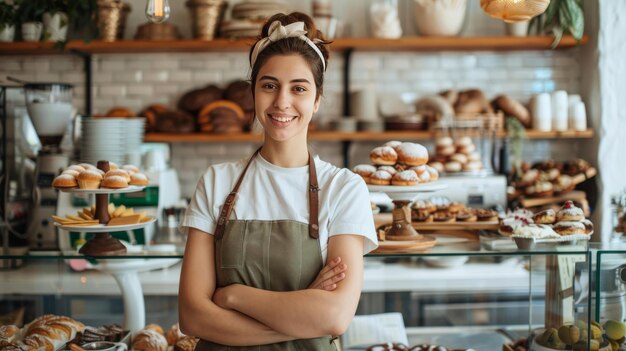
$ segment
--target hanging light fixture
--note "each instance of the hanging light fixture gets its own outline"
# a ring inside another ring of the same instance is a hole
[[[155,23],[161,23],[168,19],[170,15],[170,8],[168,0],[147,0],[146,10],[145,11],[146,15],[150,22]]]
[[[542,14],[547,8],[551,0],[481,0],[480,3],[481,8],[491,17],[497,18],[509,23],[525,21],[529,20],[533,17]]]

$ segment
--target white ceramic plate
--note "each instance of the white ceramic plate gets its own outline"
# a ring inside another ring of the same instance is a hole
[[[120,189],[108,189],[104,188],[98,189],[87,189],[73,188],[69,189],[57,188],[59,190],[64,192],[73,193],[82,193],[103,194],[126,193],[137,192],[143,190],[146,186],[141,186],[129,185],[128,187]]]
[[[90,226],[82,226],[62,225],[56,222],[55,221],[54,225],[61,229],[68,231],[81,232],[88,232],[95,233],[124,231],[142,228],[146,226],[155,222],[157,218],[152,217],[149,221],[145,222],[127,225],[113,226],[107,226],[103,224],[99,224]]]
[[[372,185],[368,185],[369,192],[381,192],[387,194],[392,200],[407,201],[414,201],[419,194],[433,192],[445,189],[449,186],[448,185],[434,182],[435,183],[430,183],[422,184],[414,186],[390,186]]]

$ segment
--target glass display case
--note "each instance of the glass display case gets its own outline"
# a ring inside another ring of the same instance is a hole
[[[586,326],[589,335],[590,325],[581,321],[591,320],[593,284],[580,284],[580,280],[592,281],[590,265],[593,251],[585,245],[540,245],[531,250],[518,250],[511,239],[450,235],[437,235],[437,246],[425,251],[370,254],[366,257],[363,292],[356,315],[365,315],[389,312],[402,312],[410,344],[424,343],[437,344],[445,347],[484,350],[498,350],[522,338],[546,339],[544,330],[570,324]],[[0,258],[14,268],[0,272],[1,314],[8,315],[17,308],[25,307],[21,322],[27,322],[41,314],[50,313],[71,315],[87,324],[110,323],[170,323],[175,316],[182,251],[156,251],[147,246],[141,250],[104,258],[89,257],[73,252],[43,255],[4,255]],[[125,270],[132,273],[121,279],[114,274]],[[97,312],[108,317],[103,319],[96,318]],[[166,307],[171,311],[164,311],[159,307]],[[496,244],[497,240],[509,242]],[[620,257],[626,257],[624,250]]]

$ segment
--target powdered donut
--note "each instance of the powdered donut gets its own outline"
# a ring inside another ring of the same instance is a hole
[[[454,145],[453,144],[453,142],[452,138],[448,137],[440,137],[442,138],[438,138],[435,143],[437,148],[441,148]]]
[[[393,166],[380,166],[376,169],[378,170],[387,172],[393,176],[394,175],[398,172]]]
[[[376,167],[373,166],[368,164],[359,164],[353,168],[353,171],[360,176],[367,182],[365,183],[369,183],[369,179],[372,174],[376,171]]]
[[[392,147],[388,146],[380,146],[382,147],[377,147],[373,149],[370,153],[370,159],[374,164],[379,165],[393,165],[397,162],[398,158],[398,154]]]
[[[415,172],[410,170],[406,170],[398,173],[393,176],[392,181],[391,180],[392,185],[407,186],[417,185],[419,182],[418,178]]]
[[[406,142],[399,145],[396,149],[398,153],[398,162],[411,166],[419,166],[428,163],[428,152],[426,148],[420,144],[414,143],[410,143]]]
[[[568,200],[561,209],[557,212],[556,217],[557,222],[564,221],[581,221],[585,219],[584,214],[581,208],[575,206],[572,201]]]
[[[403,143],[400,141],[392,140],[394,141],[389,141],[384,144],[383,145],[383,146],[387,146],[391,147],[395,149],[397,147]]]
[[[586,229],[584,223],[580,222],[568,221],[557,222],[557,223],[553,225],[553,229],[559,234],[563,236],[563,235],[567,235],[586,234]]]
[[[385,171],[377,170],[377,171],[370,175],[370,184],[377,185],[388,185],[391,183],[392,175],[389,173]]]
[[[439,176],[439,170],[431,166],[427,166],[427,171],[430,175],[430,180],[433,181],[437,180]]]
[[[411,170],[415,172],[418,176],[418,177],[422,174],[427,171],[427,165],[421,165],[419,166],[414,166],[409,168],[409,170]]]

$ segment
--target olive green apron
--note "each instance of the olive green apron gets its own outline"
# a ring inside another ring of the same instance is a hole
[[[314,161],[309,152],[309,224],[290,220],[229,220],[240,185],[251,162],[259,153],[260,149],[251,157],[222,208],[214,235],[215,247],[216,287],[222,287],[234,284],[240,284],[271,291],[290,291],[306,289],[314,280],[323,267],[323,262],[319,241],[318,212],[318,185]],[[336,347],[330,336],[311,339],[304,339],[265,345],[242,347],[225,346],[204,340],[199,341],[195,351],[219,350],[298,351],[318,350],[323,351],[335,351]]]

